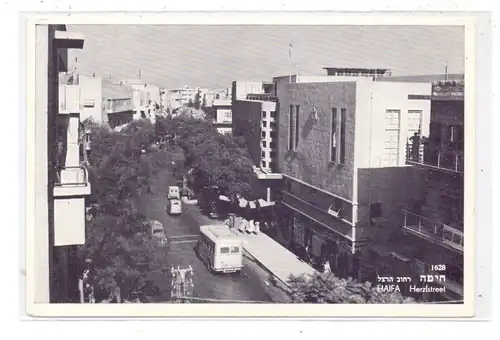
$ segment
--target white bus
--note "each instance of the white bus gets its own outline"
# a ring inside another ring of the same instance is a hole
[[[242,250],[242,240],[230,230],[227,225],[205,225],[200,227],[200,238],[196,246],[196,251],[201,260],[206,264],[210,271],[221,273],[231,273],[238,272],[243,268]]]

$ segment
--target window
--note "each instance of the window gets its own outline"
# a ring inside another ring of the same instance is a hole
[[[288,148],[289,150],[293,150],[294,148],[294,138],[295,140],[294,133],[294,119],[293,115],[294,115],[293,105],[290,105],[289,112],[289,143]]]
[[[271,122],[270,125],[271,128],[275,130],[277,125],[276,124],[275,122]]]
[[[277,137],[277,133],[275,131],[271,131],[270,135],[271,139],[276,139]]]
[[[265,149],[267,146],[267,141],[263,141],[262,144],[262,145]]]
[[[266,128],[267,126],[267,122],[265,121],[262,122],[262,127]]]
[[[266,111],[262,111],[262,118],[266,118]]]
[[[334,198],[333,201],[328,210],[328,213],[333,216],[336,217],[340,218],[341,216],[342,204],[342,200],[338,198]]]
[[[235,246],[236,247],[231,247],[231,253],[238,253],[239,251],[239,247]]]
[[[277,152],[273,151],[271,152],[270,153],[270,158],[272,159],[276,159],[276,153]]]
[[[220,253],[225,254],[229,253],[230,251],[229,247],[221,247],[220,249]]]
[[[267,132],[263,131],[261,133],[261,138],[266,138],[266,133]]]
[[[271,118],[276,118],[276,111],[271,111],[270,114]]]
[[[370,203],[370,217],[372,220],[373,221],[375,219],[381,218],[383,217],[382,212],[382,205],[380,202]]]
[[[336,142],[337,136],[337,110],[336,108],[332,108],[331,120],[330,147],[330,162],[336,162],[337,148],[337,140]]]
[[[84,100],[84,104],[83,106],[87,108],[91,108],[95,106],[95,103],[93,99],[86,99]]]
[[[299,141],[299,120],[300,106],[298,105],[296,105],[295,118],[295,146],[294,151],[296,151],[298,147]]]
[[[340,127],[340,142],[339,159],[339,163],[344,165],[345,161],[345,156],[346,130],[345,132],[346,128],[345,129],[346,123],[346,108],[342,109],[341,108]]]
[[[266,157],[266,153],[263,151],[261,151],[261,157],[264,158]]]
[[[270,142],[270,147],[271,149],[275,149],[276,147],[276,142]]]

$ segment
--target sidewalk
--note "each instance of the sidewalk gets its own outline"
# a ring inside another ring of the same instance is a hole
[[[241,233],[236,230],[232,229],[234,233],[243,239],[243,249],[250,255],[262,266],[274,275],[275,277],[288,286],[289,275],[299,276],[303,274],[313,275],[315,271],[312,267],[298,259],[296,255],[291,252],[262,232],[256,235],[250,235]]]

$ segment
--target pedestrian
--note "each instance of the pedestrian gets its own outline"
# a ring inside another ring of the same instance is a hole
[[[329,274],[331,271],[330,265],[328,260],[326,260],[323,266],[323,269],[324,273]]]

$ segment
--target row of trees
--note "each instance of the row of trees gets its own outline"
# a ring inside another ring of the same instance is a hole
[[[224,194],[231,196],[238,194],[245,196],[251,195],[252,188],[250,183],[253,175],[253,163],[245,147],[245,143],[242,138],[219,134],[209,121],[196,119],[188,115],[180,115],[173,118],[169,117],[157,119],[156,124],[156,130],[159,136],[171,136],[185,152],[186,167],[192,170],[195,189],[201,189],[205,186],[217,185]]]
[[[160,168],[164,167],[167,160],[157,154],[161,151],[151,150],[150,146],[156,138],[155,127],[146,120],[140,120],[132,123],[120,132],[111,131],[107,127],[88,121],[84,122],[92,132],[92,152],[90,156],[89,177],[92,187],[92,193],[88,200],[93,208],[91,218],[87,224],[87,243],[79,249],[81,263],[89,263],[89,285],[94,289],[96,301],[108,301],[109,299],[134,301],[135,300],[146,301],[159,293],[152,276],[159,272],[165,273],[169,267],[166,261],[166,248],[160,247],[149,237],[149,226],[145,216],[136,209],[132,202],[134,197],[148,193],[150,189],[150,179]]]

